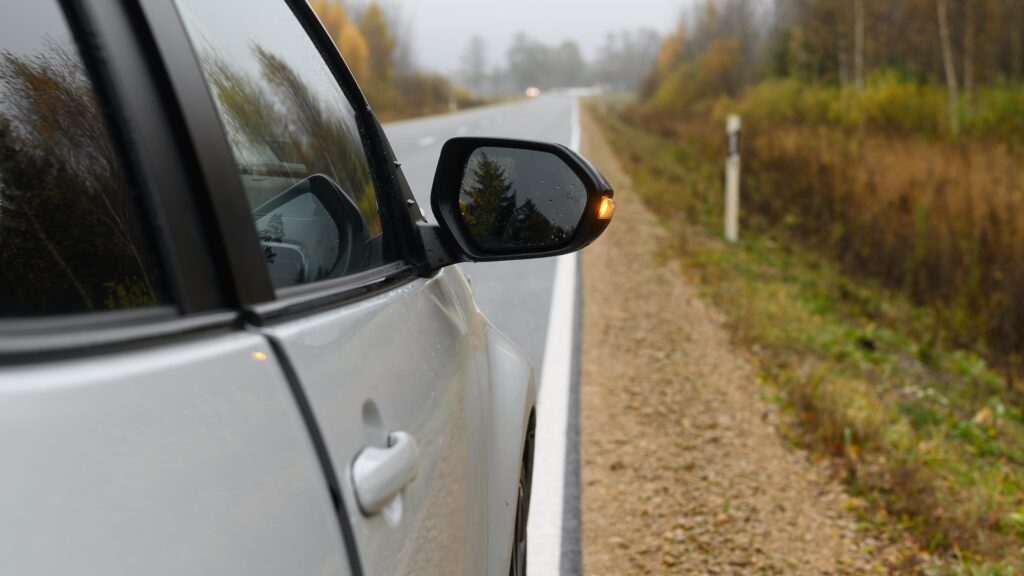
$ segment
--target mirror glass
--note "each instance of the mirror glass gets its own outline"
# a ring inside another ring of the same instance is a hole
[[[550,152],[498,147],[482,147],[475,150],[468,159],[463,176],[459,202],[460,212],[467,230],[474,243],[486,250],[554,249],[569,242],[575,234],[582,220],[587,202],[587,191],[582,181],[565,162]]]
[[[322,202],[312,192],[301,192],[290,197],[257,217],[256,224],[273,285],[276,289],[313,282],[330,277],[338,263],[341,249],[341,240],[337,223]]]
[[[252,212],[274,288],[278,289],[330,279],[336,279],[367,270],[383,262],[384,236],[371,230],[358,204],[333,180],[323,175],[318,174],[303,179],[265,202]]]

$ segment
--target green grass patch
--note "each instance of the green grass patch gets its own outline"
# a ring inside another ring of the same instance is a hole
[[[625,169],[630,173],[635,189],[672,232],[675,244],[703,291],[727,315],[737,341],[755,350],[762,379],[769,388],[768,396],[780,398],[806,446],[843,464],[849,490],[867,503],[859,512],[866,524],[907,528],[934,559],[924,573],[1019,575],[1024,556],[1024,421],[1021,409],[1007,400],[1002,378],[976,353],[954,347],[948,340],[934,337],[938,322],[932,310],[914,305],[899,293],[867,280],[850,278],[830,257],[803,245],[788,233],[784,222],[743,230],[740,244],[732,246],[720,241],[722,191],[718,129],[701,123],[643,126],[642,120],[597,102],[591,107]]]

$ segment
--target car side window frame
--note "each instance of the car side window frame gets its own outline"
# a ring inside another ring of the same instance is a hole
[[[410,281],[418,277],[418,268],[412,263],[419,248],[416,243],[418,239],[394,172],[394,161],[382,130],[353,76],[311,7],[303,0],[283,0],[314,46],[352,108],[378,201],[383,231],[393,250],[393,259],[382,266],[340,278],[322,280],[274,291],[250,207],[225,130],[195,49],[176,4],[167,0],[137,0],[169,78],[172,93],[179,102],[185,130],[195,154],[215,218],[219,236],[230,262],[229,274],[237,294],[238,307],[244,311],[248,322],[257,325],[362,298]]]
[[[348,276],[285,288],[277,292],[274,299],[252,306],[249,321],[257,325],[263,325],[327,307],[331,307],[374,295],[419,278],[419,267],[416,263],[423,251],[411,210],[418,212],[411,194],[405,188],[398,172],[400,166],[369,103],[332,39],[306,0],[280,0],[288,6],[327,66],[353,110],[377,195],[383,231],[394,251],[395,260],[383,266]]]
[[[393,247],[401,276],[408,280],[416,273],[413,264],[422,250],[413,220],[410,216],[410,195],[405,194],[397,173],[400,165],[396,160],[381,126],[358,83],[334,42],[306,0],[280,0],[287,4],[317,50],[352,107],[377,194],[383,228]],[[301,285],[282,292],[284,296],[301,293]],[[391,265],[386,265],[378,269],[382,271],[395,267]],[[368,273],[354,275],[349,278],[358,278]]]

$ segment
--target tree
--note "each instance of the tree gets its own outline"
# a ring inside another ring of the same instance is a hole
[[[959,119],[958,86],[948,19],[948,0],[936,0],[938,24],[948,96],[950,130],[956,136],[959,132]]]
[[[855,85],[858,90],[862,90],[865,85],[865,68],[864,59],[865,29],[864,0],[854,0],[854,79]]]
[[[554,66],[552,71],[553,77],[548,81],[553,87],[566,87],[579,86],[583,83],[586,72],[586,64],[577,45],[574,41],[565,41],[554,50]]]
[[[365,38],[349,17],[344,7],[335,0],[312,0],[310,5],[317,14],[326,30],[332,38],[353,74],[360,83],[365,82],[368,69],[368,61],[369,51]]]
[[[367,82],[372,104],[387,107],[394,104],[392,90],[396,41],[392,34],[384,12],[379,3],[375,0],[366,9],[360,23],[360,30],[366,41],[368,49],[368,61]]]
[[[386,120],[413,115],[433,113],[448,108],[451,98],[464,102],[472,100],[470,95],[452,87],[449,81],[437,75],[420,73],[416,68],[409,39],[412,35],[409,25],[404,25],[395,13],[387,10],[376,0],[361,9],[355,4],[356,8],[346,8],[342,0],[309,0],[311,6],[334,41],[367,98],[381,119]]]
[[[1019,82],[1022,78],[1022,64],[1024,64],[1024,57],[1021,56],[1024,51],[1024,3],[1019,0],[1006,0],[1011,18],[1010,23],[1011,36],[1009,44],[1010,54],[1009,61],[1009,76]]]
[[[505,237],[508,223],[515,212],[515,194],[512,188],[512,184],[504,168],[482,151],[477,157],[476,153],[470,161],[472,177],[463,187],[460,197],[460,204],[469,232],[480,241],[489,238],[500,239]]]
[[[324,27],[336,42],[344,26],[348,21],[348,16],[343,6],[338,2],[334,0],[310,0],[310,7],[314,10]]]
[[[524,33],[520,32],[516,34],[510,47],[507,52],[507,65],[508,73],[516,88],[522,90],[532,86],[548,87],[542,82],[544,74],[543,69],[548,64],[545,60],[543,47],[531,39]]]
[[[463,77],[469,88],[475,92],[479,93],[484,91],[484,86],[487,74],[487,47],[485,39],[479,35],[473,35],[469,41],[462,55],[461,61]]]
[[[837,52],[839,84],[844,89],[848,88],[851,82],[849,58],[851,52],[850,41],[849,19],[848,14],[849,2],[842,1],[838,9],[838,22],[836,38],[837,45],[836,48]]]
[[[686,45],[686,32],[684,24],[681,20],[677,25],[676,29],[665,39],[658,51],[655,67],[656,72],[660,75],[666,74],[682,59],[684,49]]]
[[[587,74],[587,67],[577,44],[572,41],[566,41],[554,47],[535,41],[522,32],[515,36],[512,44],[507,53],[507,72],[516,88],[521,90],[533,86],[544,88],[552,88],[577,86],[585,81]]]
[[[645,99],[652,96],[657,87],[662,81],[683,58],[684,51],[687,44],[687,36],[686,29],[681,19],[675,30],[661,42],[654,59],[654,65],[640,84],[639,89],[640,95]]]
[[[363,82],[367,79],[368,73],[369,49],[366,41],[359,29],[349,21],[343,28],[340,36],[336,41],[340,51],[353,74],[359,82]]]
[[[236,67],[220,58],[213,51],[200,54],[220,109],[230,144],[237,159],[256,175],[272,174],[291,165],[303,165],[307,174],[323,174],[339,185],[358,206],[371,233],[380,233],[380,223],[376,198],[365,155],[358,144],[360,137],[356,127],[330,99],[326,99],[283,59],[257,46],[253,47],[258,65],[258,72]],[[268,197],[250,197],[256,206]]]
[[[976,44],[975,18],[976,12],[975,5],[975,1],[969,0],[963,3],[964,11],[964,25],[963,72],[964,76],[963,85],[965,97],[969,106],[972,99],[974,90],[975,70]]]
[[[621,89],[632,90],[637,88],[651,65],[659,56],[659,50],[661,46],[661,38],[655,31],[648,29],[640,29],[635,31],[623,31],[617,34],[608,32],[604,45],[600,49],[598,58],[591,66],[591,77],[594,82],[612,85]],[[667,50],[672,50],[671,45]]]
[[[67,313],[103,307],[120,308],[154,304],[158,298],[157,283],[153,282],[149,245],[138,220],[135,192],[126,179],[88,75],[73,48],[49,39],[39,53],[30,55],[0,54],[0,151],[0,226],[4,246],[0,253],[0,314],[11,315],[63,312]]]
[[[539,210],[533,199],[528,198],[524,203],[515,209],[514,216],[514,224],[507,235],[510,242],[521,246],[535,246],[539,244],[558,243],[566,240],[569,235],[566,229],[558,226]]]

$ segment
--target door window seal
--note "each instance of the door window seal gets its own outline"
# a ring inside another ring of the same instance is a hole
[[[158,344],[238,329],[241,324],[240,313],[229,311],[182,316],[171,306],[152,308],[34,319],[8,319],[0,321],[0,366],[13,365],[92,356],[153,347]]]
[[[276,300],[249,306],[246,310],[245,319],[248,324],[258,327],[289,320],[375,296],[415,280],[419,277],[419,271],[414,265],[396,262],[381,267],[346,277],[287,288],[280,291]]]

